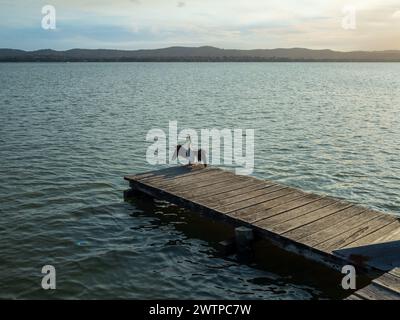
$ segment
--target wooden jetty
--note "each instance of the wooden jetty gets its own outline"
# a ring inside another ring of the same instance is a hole
[[[373,280],[371,284],[357,291],[353,294],[346,298],[346,300],[399,300],[399,293],[400,271],[399,267],[392,270]]]
[[[400,299],[400,275],[390,270],[400,266],[400,221],[394,215],[379,212],[332,197],[308,193],[279,183],[257,179],[249,176],[239,176],[229,171],[211,167],[193,166],[179,166],[133,175],[125,176],[125,180],[129,181],[131,189],[167,201],[230,223],[236,226],[245,226],[252,229],[255,236],[265,238],[282,248],[320,262],[339,270],[346,264],[351,264],[364,272],[374,273],[378,278],[365,289],[367,293],[358,290],[351,298],[369,299],[386,297]],[[387,290],[376,290],[376,288],[382,289],[382,282]]]

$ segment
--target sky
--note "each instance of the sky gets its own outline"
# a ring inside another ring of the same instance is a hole
[[[64,50],[74,48],[141,49],[149,49],[173,46],[198,46],[209,45],[221,48],[254,49],[283,48],[301,47],[315,49],[330,49],[343,51],[364,50],[400,50],[400,0],[155,0],[19,0],[0,0],[0,48],[11,48],[27,50],[48,49]],[[55,29],[42,29],[42,20],[46,14],[42,14],[42,9],[46,4],[55,7]]]

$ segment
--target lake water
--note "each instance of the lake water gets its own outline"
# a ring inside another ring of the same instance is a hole
[[[177,120],[179,128],[255,128],[255,176],[274,180],[309,191],[339,197],[393,214],[400,215],[400,64],[381,63],[77,63],[73,64],[0,64],[0,298],[216,298],[239,299],[306,299],[339,297],[339,277],[330,271],[278,250],[265,243],[257,259],[243,262],[234,256],[222,257],[215,246],[233,231],[228,227],[162,202],[139,197],[124,203],[123,192],[128,187],[122,176],[153,169],[145,160],[147,130],[155,127],[167,130],[169,120]],[[57,272],[57,291],[41,290],[41,267],[46,264],[55,265]]]

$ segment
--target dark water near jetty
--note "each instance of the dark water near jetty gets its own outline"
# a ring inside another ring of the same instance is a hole
[[[256,137],[255,176],[274,180],[310,191],[339,197],[393,214],[400,214],[400,64],[389,63],[98,63],[70,64],[0,64],[0,298],[145,298],[293,299],[336,298],[344,294],[338,289],[340,276],[325,269],[261,243],[256,260],[247,263],[219,255],[215,245],[232,233],[231,228],[162,202],[139,197],[124,203],[123,191],[128,187],[122,178],[125,174],[154,169],[145,160],[147,130],[156,127],[167,129],[169,120],[178,120],[179,128],[254,128]],[[41,290],[41,267],[46,264],[55,265],[57,272],[57,291]]]

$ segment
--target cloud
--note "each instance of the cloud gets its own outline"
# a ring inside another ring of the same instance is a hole
[[[213,45],[218,47],[247,49],[258,48],[291,47],[330,48],[340,50],[367,50],[400,49],[400,29],[398,24],[400,13],[397,0],[333,0],[329,1],[311,0],[246,0],[190,0],[190,4],[185,0],[75,0],[51,0],[57,11],[57,26],[60,30],[56,36],[44,34],[41,28],[41,11],[42,3],[32,0],[2,0],[2,9],[0,13],[0,29],[8,38],[0,37],[0,47],[5,46],[28,49],[41,46],[55,49],[68,46],[98,47],[102,46],[132,49],[176,45]],[[350,2],[357,10],[357,30],[342,30],[341,23],[343,17],[342,8]]]

